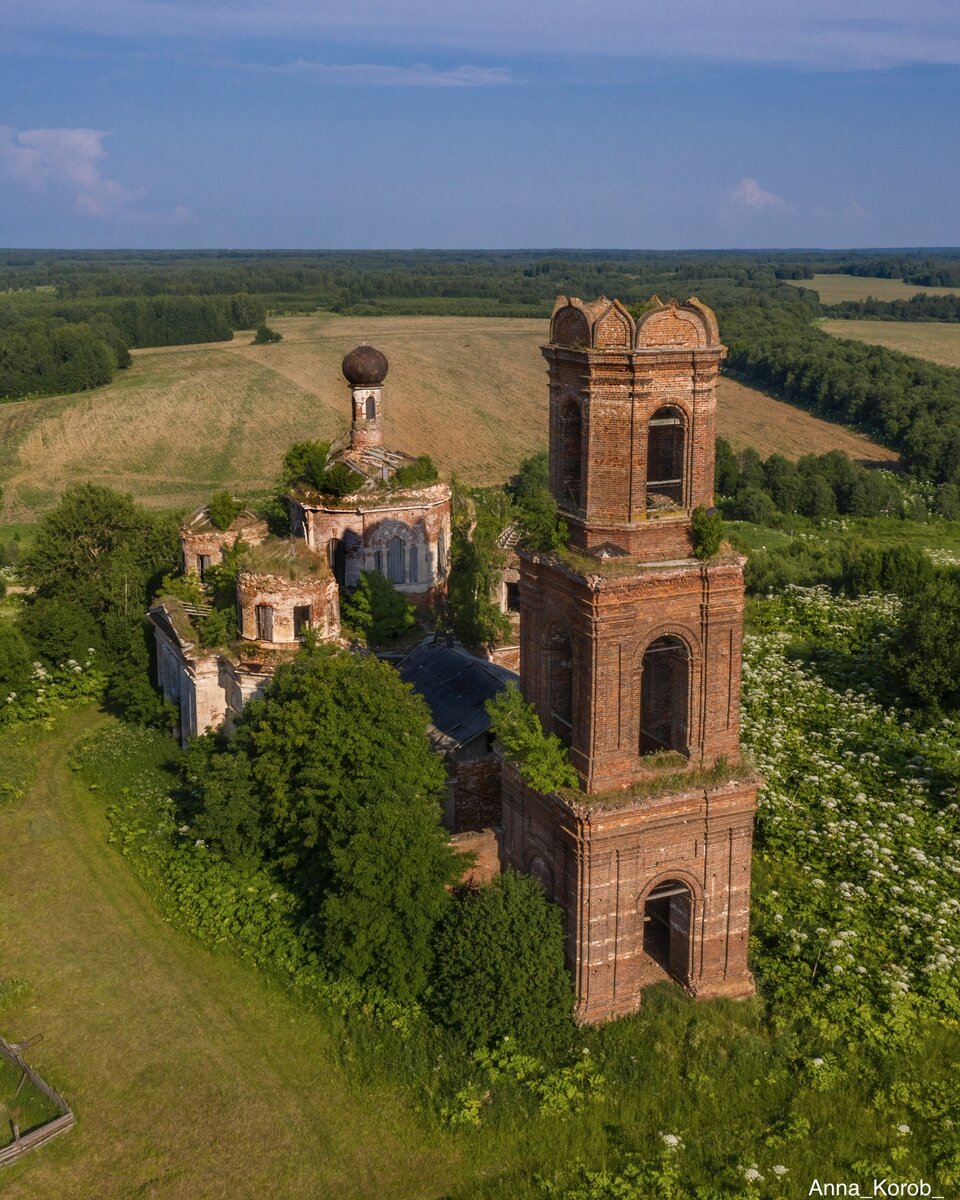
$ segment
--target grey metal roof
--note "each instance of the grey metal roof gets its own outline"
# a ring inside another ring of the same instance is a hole
[[[510,682],[518,682],[517,674],[501,666],[476,657],[458,645],[449,645],[445,639],[431,636],[412,650],[398,667],[401,678],[423,697],[431,711],[433,722],[429,732],[437,748],[446,751],[454,751],[486,730],[491,723],[483,705]]]

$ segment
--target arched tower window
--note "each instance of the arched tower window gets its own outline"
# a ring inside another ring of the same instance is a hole
[[[559,504],[577,508],[581,507],[582,489],[582,416],[580,406],[574,398],[568,397],[563,404],[560,415],[560,494],[558,500]]]
[[[572,739],[573,675],[572,649],[569,635],[558,631],[549,639],[546,650],[549,706],[551,731],[557,734],[568,747]]]
[[[365,404],[365,418],[368,420],[375,420],[377,415],[376,408],[376,400],[373,395],[369,395],[366,399]]]
[[[643,656],[641,678],[639,752],[642,756],[664,750],[671,750],[687,753],[687,722],[690,666],[688,649],[681,639],[673,636],[660,637],[648,647]]]
[[[648,510],[678,507],[682,507],[684,502],[685,421],[683,411],[675,406],[664,406],[654,413],[648,425],[646,506]]]
[[[692,939],[694,908],[694,898],[689,887],[680,880],[667,880],[657,885],[650,893],[645,901],[643,913],[643,952],[669,975],[682,984],[689,984],[692,964]]]

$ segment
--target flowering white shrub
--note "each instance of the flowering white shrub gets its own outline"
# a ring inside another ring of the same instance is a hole
[[[877,648],[887,636],[899,602],[888,595],[843,600],[817,589],[792,589],[760,602],[760,633],[746,638],[744,658],[742,732],[765,780],[758,797],[757,886],[753,909],[754,959],[764,990],[785,1017],[808,1019],[827,1040],[860,1036],[882,1042],[908,1034],[919,1011],[960,1018],[960,826],[955,792],[960,775],[960,727],[948,718],[932,729],[913,724],[909,709],[884,708],[875,698]],[[787,654],[798,638],[814,643],[814,665]],[[850,683],[841,690],[822,676]]]

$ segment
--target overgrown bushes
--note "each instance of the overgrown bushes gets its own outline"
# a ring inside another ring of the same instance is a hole
[[[341,616],[345,632],[363,641],[379,645],[395,641],[415,625],[414,606],[379,572],[362,572],[359,581],[355,587],[342,593]]]

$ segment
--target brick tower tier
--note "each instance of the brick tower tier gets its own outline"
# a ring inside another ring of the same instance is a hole
[[[572,549],[561,558],[520,552],[521,689],[545,726],[565,742],[580,780],[579,792],[542,795],[525,786],[512,768],[505,769],[503,794],[504,858],[511,866],[537,876],[566,913],[568,963],[575,979],[580,1018],[594,1021],[635,1010],[644,985],[670,977],[699,997],[753,994],[746,958],[753,818],[757,779],[739,755],[739,714],[743,605],[743,559],[727,550],[704,563],[692,556],[692,511],[713,502],[715,379],[724,352],[712,312],[697,301],[652,305],[636,323],[619,302],[559,299],[554,311],[550,344],[542,349],[550,368],[550,484],[569,528]]]

